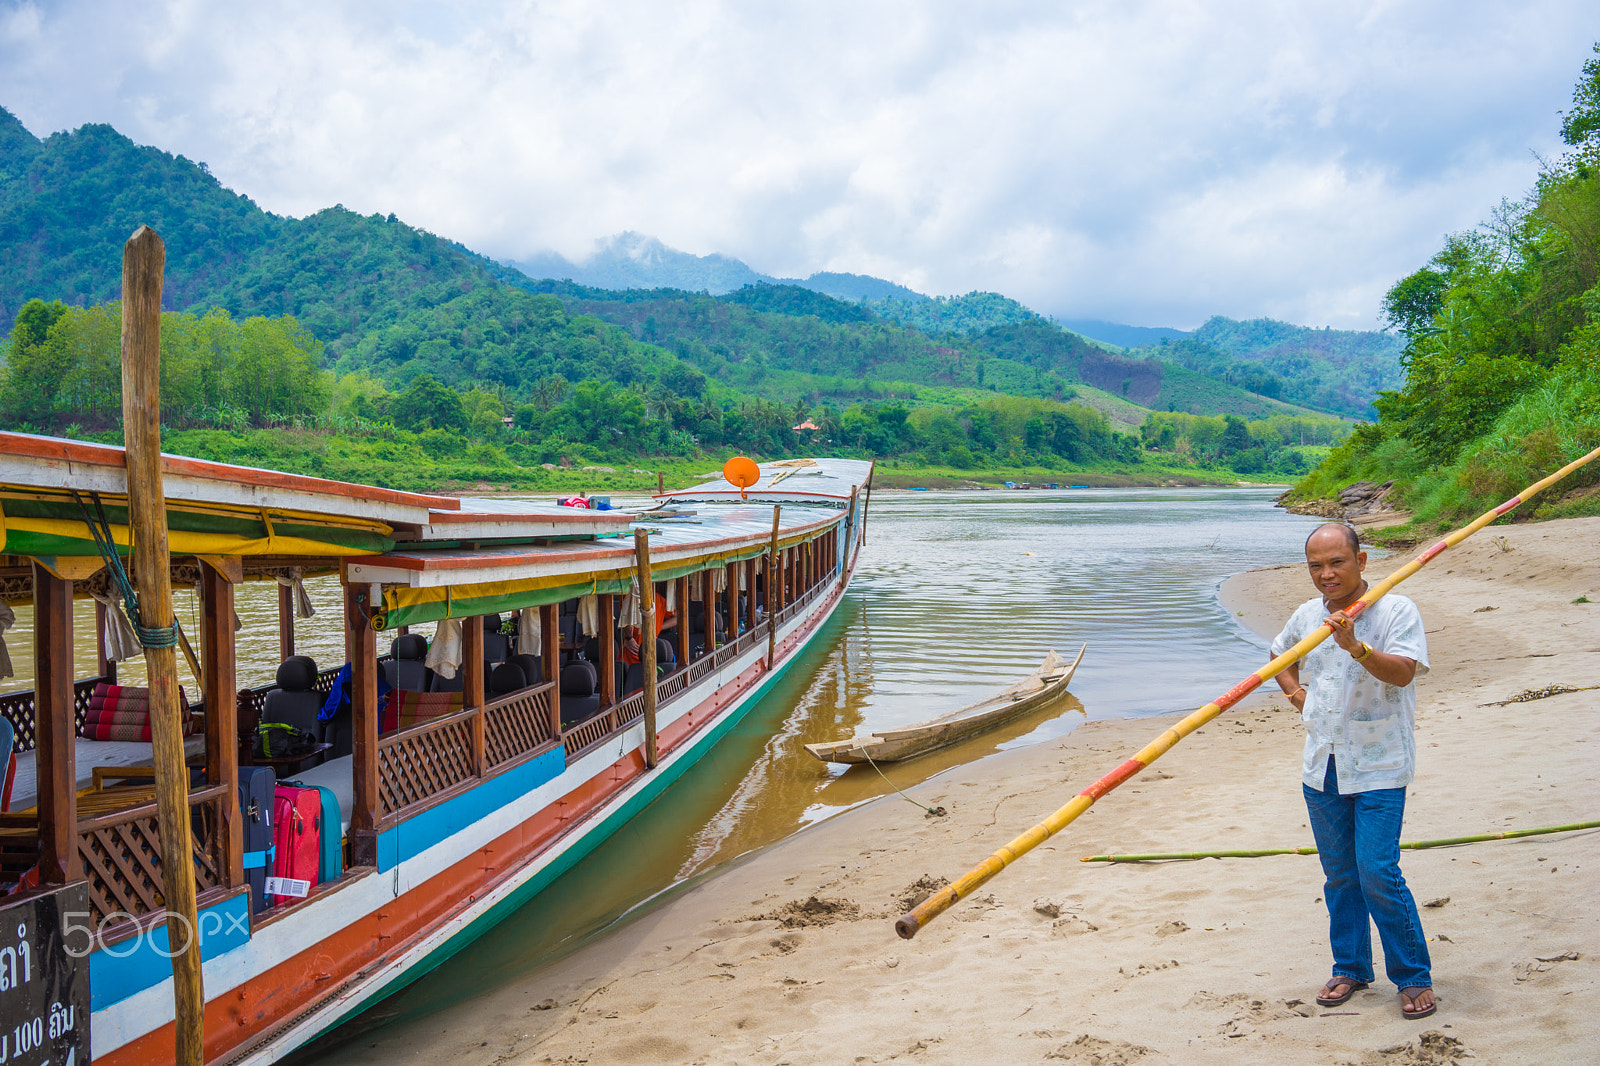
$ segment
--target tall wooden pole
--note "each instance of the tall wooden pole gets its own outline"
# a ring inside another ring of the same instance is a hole
[[[205,709],[207,782],[213,785],[238,781],[236,650],[234,639],[234,577],[218,569],[212,561],[200,560],[202,619],[202,690]],[[242,826],[237,789],[231,789],[222,807],[221,850],[227,861],[227,885],[242,884]]]
[[[602,624],[600,635],[600,661],[597,665],[600,671],[600,681],[601,704],[604,709],[616,704],[616,618],[613,594],[601,594],[599,604]]]
[[[781,505],[774,505],[768,561],[766,569],[765,596],[769,634],[767,657],[767,669],[772,670],[775,660],[775,643],[779,597],[777,590],[781,587],[781,579],[777,579],[778,561],[778,538],[780,522]]]
[[[345,642],[352,650],[349,660],[351,667],[350,694],[352,709],[352,807],[350,828],[351,862],[358,867],[378,865],[377,842],[378,826],[382,818],[379,769],[380,717],[377,694],[376,632],[371,628],[370,619],[374,607],[370,584],[347,584],[343,586]]]
[[[278,586],[279,651],[279,662],[283,661],[295,654],[294,607],[293,589],[288,586]]]
[[[129,524],[139,591],[140,624],[147,629],[173,627],[170,563],[160,452],[160,317],[165,251],[161,238],[147,226],[141,226],[125,244],[123,261],[122,356],[122,407],[126,452]],[[204,1002],[188,793],[188,781],[178,703],[175,647],[145,648],[163,881],[174,982],[176,1062],[181,1066],[200,1066],[203,1056]]]
[[[463,660],[461,667],[463,683],[463,708],[478,709],[480,713],[473,716],[470,728],[470,740],[474,770],[477,775],[482,776],[486,768],[484,753],[486,740],[484,716],[481,710],[485,703],[485,641],[482,617],[471,616],[463,620],[463,638],[462,642]]]
[[[39,818],[39,865],[42,884],[61,885],[83,877],[78,849],[75,758],[75,718],[73,695],[73,610],[72,583],[58,578],[42,565],[34,561],[35,667],[36,774]]]
[[[657,765],[656,717],[657,683],[657,663],[655,631],[655,593],[651,573],[648,536],[648,529],[635,529],[635,543],[641,614],[640,658],[643,676],[645,743],[645,761],[647,770]]]

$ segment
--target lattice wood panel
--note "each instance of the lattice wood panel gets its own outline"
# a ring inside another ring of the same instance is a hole
[[[699,666],[701,662],[709,662],[709,659],[703,659],[691,666],[687,671],[681,670],[657,682],[657,703],[660,704],[684,691],[687,687],[691,676]]]
[[[388,816],[475,776],[472,761],[470,718],[454,718],[441,722],[420,726],[382,738],[379,748],[379,789],[382,814]]]
[[[490,705],[484,711],[486,760],[490,766],[495,766],[537,748],[551,740],[550,703],[550,684],[529,692],[519,693]]]
[[[0,696],[0,716],[11,722],[15,733],[14,750],[18,752],[32,750],[36,748],[36,711],[34,690],[25,690]],[[94,677],[74,682],[73,695],[75,722],[75,731],[80,731],[86,719],[93,688],[104,678]]]
[[[109,915],[126,915],[132,919],[164,908],[158,819],[154,805],[147,804],[133,810],[86,820],[79,825],[78,848],[88,886],[94,926],[98,927]],[[226,869],[219,847],[220,795],[195,797],[190,815],[197,892],[224,884]]]
[[[578,755],[595,743],[603,739],[614,731],[617,707],[612,710],[589,719],[575,727],[563,732],[563,737],[569,763]]]

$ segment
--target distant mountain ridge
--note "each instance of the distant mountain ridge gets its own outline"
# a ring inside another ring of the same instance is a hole
[[[884,279],[838,272],[820,272],[801,282],[772,278],[729,256],[691,256],[637,232],[612,237],[584,266],[601,285],[531,279],[526,272],[583,273],[558,256],[505,265],[387,215],[362,216],[336,205],[299,219],[276,216],[217,182],[203,164],[135,143],[108,125],[89,125],[40,140],[0,107],[0,331],[5,331],[24,302],[35,297],[85,306],[117,298],[122,242],[140,222],[155,226],[169,246],[164,305],[173,310],[223,308],[236,316],[291,314],[325,346],[325,364],[341,373],[364,368],[383,380],[405,382],[424,370],[451,384],[521,386],[535,369],[577,380],[596,372],[624,383],[648,376],[652,355],[633,350],[639,342],[677,350],[666,324],[684,312],[712,313],[705,301],[746,309],[721,325],[679,325],[701,347],[677,353],[710,370],[739,367],[738,380],[756,393],[766,389],[760,369],[866,381],[920,383],[1062,396],[1074,380],[1162,409],[1253,414],[1271,408],[1272,377],[1262,370],[1238,371],[1260,347],[1283,359],[1300,327],[1214,320],[1214,342],[1181,353],[1197,364],[1219,359],[1220,375],[1155,350],[1160,363],[1102,349],[999,293],[930,297]],[[586,326],[561,314],[560,306],[593,311],[626,332],[597,331],[593,343],[581,339]],[[1338,355],[1352,352],[1348,336],[1301,330]],[[774,315],[839,327],[830,333],[759,317]],[[1221,392],[1199,384],[1205,374],[1220,378]],[[633,313],[621,304],[657,304]]]

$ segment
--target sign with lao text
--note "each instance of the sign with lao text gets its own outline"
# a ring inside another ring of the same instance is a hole
[[[87,1066],[90,1060],[90,1015],[89,962],[86,951],[72,951],[66,939],[65,916],[73,911],[80,915],[89,911],[87,885],[81,882],[0,906],[0,1064],[26,1066]]]

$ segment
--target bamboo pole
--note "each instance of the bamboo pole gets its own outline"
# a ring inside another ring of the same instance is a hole
[[[1276,849],[1207,851],[1180,853],[1148,854],[1117,854],[1082,857],[1081,862],[1113,863],[1180,860],[1195,860],[1209,858],[1250,858],[1283,855],[1317,855],[1319,850],[1313,846],[1296,848]],[[1419,850],[1600,828],[1600,820],[1551,827],[1506,831],[1449,838],[1401,843],[1398,847],[1405,850]]]
[[[777,590],[782,583],[775,580],[778,563],[778,539],[780,523],[781,505],[774,504],[772,526],[765,585],[765,596],[768,620],[769,635],[767,655],[767,670],[773,669],[775,658],[778,600]]]
[[[129,523],[139,594],[140,625],[149,630],[174,627],[167,528],[160,454],[160,319],[165,249],[160,236],[143,225],[126,241],[123,258],[122,357],[122,407],[126,452]],[[145,648],[163,883],[174,981],[176,1062],[181,1066],[200,1066],[203,1057],[204,1001],[186,768],[178,704],[175,648]]]
[[[635,529],[635,543],[641,613],[640,658],[643,676],[645,743],[645,764],[647,769],[655,768],[658,760],[656,729],[657,691],[657,656],[655,622],[655,592],[651,574],[648,529]]]
[[[1199,708],[1030,830],[1012,840],[963,877],[940,890],[896,921],[896,930],[902,938],[911,939],[924,925],[1005,869],[1011,863],[1070,824],[1093,805],[1095,801],[1138,773],[1190,734],[1248,695],[1251,691],[1303,657],[1331,635],[1331,629],[1324,624],[1306,638],[1246,678],[1215,701]],[[1466,539],[1533,496],[1600,456],[1598,447],[1452,533],[1376,585],[1369,587],[1365,596],[1343,610],[1352,620],[1442,552]]]

